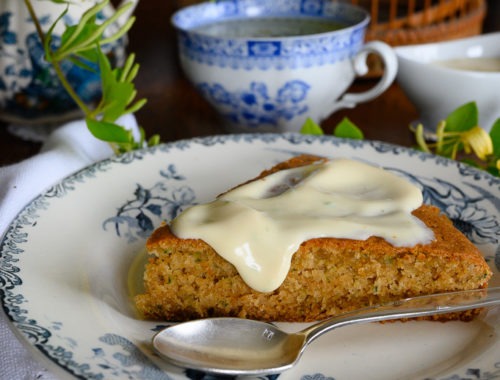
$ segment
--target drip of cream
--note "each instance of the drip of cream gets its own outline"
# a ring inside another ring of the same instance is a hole
[[[279,287],[287,276],[292,257],[302,242],[314,238],[342,238],[364,240],[372,236],[382,237],[395,246],[410,246],[429,243],[434,238],[432,230],[410,213],[422,204],[423,198],[420,190],[405,179],[376,167],[350,159],[335,159],[329,161],[280,171],[238,187],[222,195],[212,202],[191,207],[172,221],[171,230],[177,237],[202,239],[220,255],[234,265],[245,282],[254,289],[261,292],[270,292]]]

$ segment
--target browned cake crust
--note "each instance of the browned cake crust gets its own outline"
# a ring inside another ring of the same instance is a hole
[[[180,239],[172,234],[167,224],[162,225],[152,234],[147,243],[147,250],[151,255],[144,274],[145,293],[135,296],[135,302],[138,310],[144,318],[176,321],[215,316],[233,316],[272,321],[314,321],[355,309],[412,296],[485,287],[492,273],[478,249],[434,206],[423,205],[413,213],[435,232],[435,240],[430,244],[411,247],[394,247],[382,238],[372,237],[364,241],[328,238],[312,239],[303,243],[293,257],[289,274],[281,286],[273,292],[261,293],[252,289],[241,279],[234,266],[221,257],[204,241],[196,239]],[[319,159],[313,156],[300,156],[280,164],[260,175],[265,176],[274,171],[307,164]],[[456,315],[439,316],[440,320],[451,318],[469,319],[475,312]]]

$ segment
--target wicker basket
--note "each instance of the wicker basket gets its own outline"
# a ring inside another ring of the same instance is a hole
[[[367,40],[382,40],[393,46],[440,41],[466,37],[480,34],[487,7],[485,0],[351,0],[351,3],[359,5],[370,11],[372,20],[367,33]]]
[[[434,42],[463,38],[480,34],[487,9],[486,0],[350,0],[351,3],[361,6],[370,11],[371,15],[371,22],[367,31],[366,40],[381,40],[393,46],[407,45]],[[365,76],[369,78],[380,76],[383,71],[383,65],[377,55],[370,55],[368,59],[369,73]]]
[[[466,37],[480,34],[482,30],[482,25],[486,12],[486,0],[333,0],[331,1],[348,2],[361,6],[371,13],[371,22],[367,34],[367,40],[382,40],[393,46],[440,41]],[[175,7],[179,8],[200,2],[204,0],[175,0]]]

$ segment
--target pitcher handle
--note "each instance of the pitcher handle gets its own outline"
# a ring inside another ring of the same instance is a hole
[[[132,15],[134,12],[139,2],[139,0],[123,0],[118,4],[118,8],[126,4],[127,3],[132,3],[133,5],[117,19],[117,24],[120,28],[121,27],[125,24]]]
[[[379,41],[373,41],[365,44],[353,59],[354,70],[357,76],[365,75],[368,72],[367,59],[368,54],[374,53],[380,56],[384,65],[384,72],[378,83],[373,87],[365,92],[357,93],[346,93],[335,103],[332,113],[343,108],[353,108],[359,103],[366,102],[375,98],[384,92],[393,82],[397,74],[398,67],[398,63],[396,55],[392,48],[386,43]]]

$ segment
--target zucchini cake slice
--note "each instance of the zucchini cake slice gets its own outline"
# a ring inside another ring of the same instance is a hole
[[[451,291],[485,288],[492,273],[479,250],[466,238],[438,208],[423,204],[406,180],[377,168],[357,162],[342,162],[302,154],[263,172],[258,177],[219,196],[214,204],[181,216],[184,220],[174,220],[157,228],[146,242],[149,259],[144,271],[144,293],[135,296],[134,301],[141,316],[148,319],[179,321],[208,317],[238,317],[272,321],[315,321],[356,309],[408,297]],[[471,319],[478,311],[472,311],[431,317],[435,319]],[[221,252],[236,241],[242,244],[227,255]],[[341,178],[342,172],[353,172],[354,184]],[[271,235],[262,243],[254,243],[253,234],[259,240],[269,229]],[[300,236],[293,244],[284,238]],[[326,226],[322,223],[333,216],[334,221]],[[292,253],[281,255],[284,246]],[[261,252],[254,253],[250,247],[258,247]],[[300,196],[310,199],[302,205]],[[322,175],[321,170],[335,170]],[[290,198],[285,201],[280,198],[284,194]],[[194,225],[202,229],[183,228]],[[335,194],[333,201],[327,194]],[[275,229],[275,220],[281,224]]]

